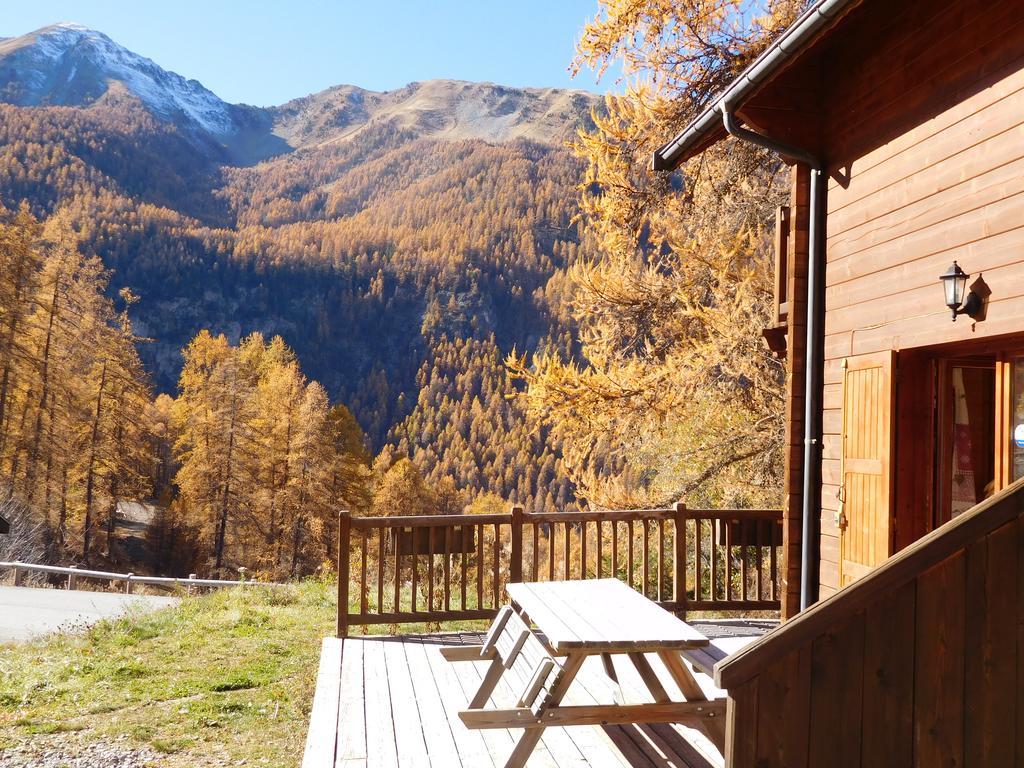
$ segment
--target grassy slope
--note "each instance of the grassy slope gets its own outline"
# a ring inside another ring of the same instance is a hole
[[[104,741],[120,737],[167,754],[166,766],[221,765],[225,762],[294,767],[300,764],[322,637],[332,632],[335,612],[333,586],[308,582],[283,590],[224,591],[199,598],[186,598],[179,607],[99,624],[83,634],[59,635],[30,644],[0,647],[0,750],[26,739],[44,738],[42,734],[78,731],[83,739]]]

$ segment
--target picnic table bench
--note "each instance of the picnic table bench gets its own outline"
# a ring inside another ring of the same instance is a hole
[[[491,662],[476,694],[459,717],[468,728],[525,728],[506,764],[506,768],[519,768],[524,765],[548,726],[649,723],[679,723],[701,728],[720,749],[724,745],[724,699],[708,700],[683,658],[690,654],[706,663],[709,638],[616,579],[508,584],[507,590],[513,604],[501,610],[480,646],[461,646],[441,649],[448,661],[487,659]],[[604,671],[617,687],[618,681],[612,657],[624,654],[637,670],[653,701],[625,704],[620,692],[613,703],[567,706],[561,703],[587,657],[600,656]],[[500,679],[505,678],[519,695],[513,708],[485,709]],[[656,654],[682,693],[684,701],[673,701],[645,655]]]

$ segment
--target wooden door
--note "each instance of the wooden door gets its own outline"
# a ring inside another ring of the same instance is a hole
[[[892,532],[894,432],[893,427],[895,351],[847,358],[844,362],[843,392],[842,479],[839,520],[840,538],[840,586],[844,586],[864,575],[887,558],[892,550]]]

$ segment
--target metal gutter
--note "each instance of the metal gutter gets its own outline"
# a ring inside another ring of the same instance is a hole
[[[673,139],[653,153],[651,166],[653,170],[673,170],[686,159],[686,153],[703,137],[719,124],[719,114],[727,104],[736,108],[794,55],[803,49],[828,27],[833,20],[849,6],[856,4],[859,0],[818,0],[742,73],[732,83],[712,104]]]
[[[809,196],[807,301],[805,349],[804,434],[802,503],[800,611],[805,610],[818,600],[818,530],[820,515],[821,419],[824,356],[822,331],[823,327],[825,251],[824,245],[825,207],[827,192],[827,176],[820,160],[807,150],[774,140],[739,126],[727,102],[723,100],[721,104],[722,121],[726,131],[737,138],[770,150],[809,166],[811,174]]]

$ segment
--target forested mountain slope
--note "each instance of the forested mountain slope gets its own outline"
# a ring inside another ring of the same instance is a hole
[[[24,199],[38,217],[68,212],[85,254],[96,253],[111,271],[110,295],[127,286],[140,298],[129,310],[136,333],[149,338],[139,352],[159,391],[175,392],[185,346],[203,328],[236,341],[253,331],[282,336],[295,351],[304,371],[355,413],[376,452],[391,440],[433,476],[453,476],[468,490],[541,505],[572,500],[566,481],[556,479],[555,460],[507,397],[510,385],[500,362],[508,352],[568,345],[569,329],[559,302],[566,268],[588,251],[574,222],[581,166],[564,146],[595,103],[589,94],[445,81],[418,83],[384,94],[344,85],[268,109],[227,104],[206,89],[126,50],[100,33],[73,25],[59,25],[0,43],[0,203],[12,210]],[[468,389],[456,372],[479,377]],[[537,463],[529,469],[510,470],[515,461]]]

